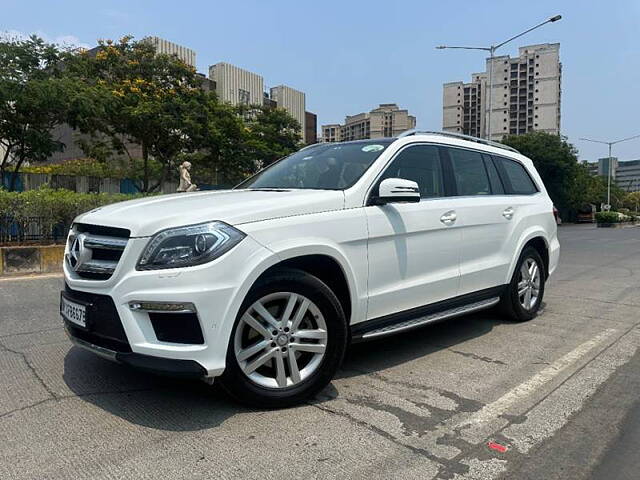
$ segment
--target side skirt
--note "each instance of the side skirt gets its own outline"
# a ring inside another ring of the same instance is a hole
[[[352,341],[354,343],[405,331],[449,318],[464,315],[476,311],[492,307],[498,303],[508,285],[503,285],[498,287],[491,288],[431,304],[396,313],[359,323],[351,327]]]

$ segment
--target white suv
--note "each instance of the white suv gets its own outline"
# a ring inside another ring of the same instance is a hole
[[[114,360],[146,370],[219,381],[225,390],[241,401],[264,406],[284,406],[299,402],[319,391],[334,377],[349,343],[388,335],[499,304],[512,319],[522,321],[535,317],[543,298],[545,282],[558,263],[559,247],[552,203],[530,159],[501,144],[453,134],[411,131],[398,137],[309,146],[263,170],[234,189],[150,197],[99,208],[77,217],[69,235],[64,265],[66,286],[61,295],[61,311],[69,336],[77,345]]]

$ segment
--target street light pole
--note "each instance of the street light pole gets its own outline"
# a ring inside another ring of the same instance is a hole
[[[490,140],[491,134],[491,122],[493,79],[493,62],[496,50],[499,48],[515,39],[520,37],[548,23],[555,22],[561,19],[561,15],[556,15],[496,45],[491,45],[487,47],[450,46],[446,45],[435,46],[436,49],[457,49],[480,50],[487,51],[490,53],[489,80],[489,91],[487,95],[487,106],[485,106],[485,112],[484,116],[487,124],[485,126],[486,129],[485,134],[486,138]]]
[[[489,75],[490,79],[489,86],[489,92],[487,100],[488,110],[487,131],[486,135],[488,140],[491,140],[491,127],[492,105],[493,83],[493,64],[494,54],[497,47],[490,46],[490,64]]]
[[[616,144],[637,138],[640,138],[640,135],[637,135],[614,141],[605,141],[597,140],[586,138],[580,138],[580,140],[587,141],[604,144],[608,145],[608,161],[607,184],[607,204],[610,208],[611,203],[610,200],[610,192],[612,169],[612,146]]]

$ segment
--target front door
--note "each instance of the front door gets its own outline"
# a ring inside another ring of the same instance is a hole
[[[442,162],[439,147],[431,145],[410,145],[399,152],[378,181],[388,178],[402,178],[418,182],[421,194],[421,201],[417,203],[393,203],[380,206],[365,206],[369,231],[368,250],[369,270],[368,293],[369,297],[367,319],[371,319],[455,297],[458,291],[459,271],[459,249],[461,234],[451,204],[451,199],[445,197]],[[377,194],[377,184],[373,189]]]

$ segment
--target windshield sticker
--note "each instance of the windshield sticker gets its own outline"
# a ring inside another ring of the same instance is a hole
[[[376,152],[380,151],[384,149],[384,146],[379,144],[371,144],[373,145],[368,145],[365,146],[360,149],[364,152]]]

